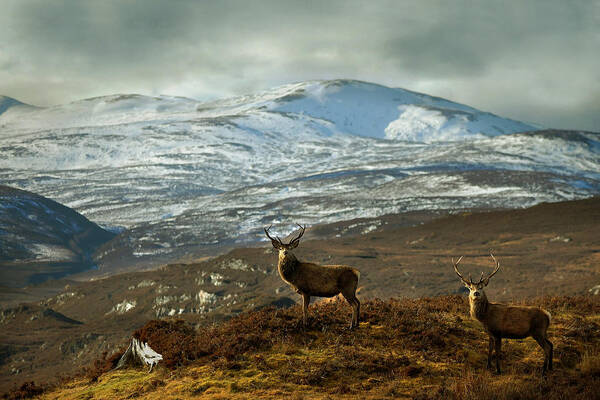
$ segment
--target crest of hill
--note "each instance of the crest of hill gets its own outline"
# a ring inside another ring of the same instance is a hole
[[[586,399],[597,398],[595,389],[600,383],[600,354],[592,349],[600,345],[599,297],[550,297],[534,299],[531,303],[548,309],[554,315],[550,335],[555,345],[555,371],[544,380],[539,377],[541,358],[539,349],[533,340],[506,342],[504,349],[506,372],[498,377],[484,369],[488,337],[479,324],[468,317],[468,303],[464,296],[443,296],[438,298],[374,300],[364,302],[360,327],[352,331],[345,329],[347,308],[341,300],[312,305],[310,325],[307,330],[299,329],[300,306],[279,310],[271,308],[242,314],[225,322],[197,329],[181,320],[152,320],[132,334],[163,355],[164,360],[152,374],[136,368],[107,372],[115,366],[119,353],[108,354],[96,361],[85,377],[80,377],[48,390],[41,399],[77,398],[91,392],[96,397],[157,399],[201,396],[205,398],[259,398],[272,399],[285,397],[320,398],[344,398],[491,399]]]
[[[399,88],[391,88],[371,83],[351,80],[334,80],[298,83],[291,93],[277,100],[278,104],[272,109],[281,112],[301,113],[332,122],[338,130],[360,136],[398,140],[426,142],[461,140],[467,137],[478,137],[493,136],[537,129],[532,125],[500,117],[490,113],[480,111],[472,107],[440,98]]]
[[[252,110],[262,110],[300,116],[308,116],[322,122],[324,132],[331,131],[375,138],[408,141],[429,142],[463,140],[469,137],[479,138],[539,129],[538,126],[500,117],[490,113],[481,111],[469,106],[441,98],[400,88],[392,88],[373,83],[354,80],[331,80],[309,81],[285,85],[256,94],[231,98],[203,104],[202,111],[225,109],[229,115],[244,114]]]

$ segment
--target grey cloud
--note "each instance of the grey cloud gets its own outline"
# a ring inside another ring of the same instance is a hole
[[[600,91],[600,2],[522,1],[443,2],[439,1],[408,2],[388,1],[206,1],[54,1],[6,0],[0,21],[0,77],[0,93],[42,105],[69,101],[85,97],[119,92],[168,93],[202,98],[224,96],[264,89],[278,84],[308,79],[355,78],[444,96],[506,116],[558,127],[598,130],[597,101],[588,100]]]

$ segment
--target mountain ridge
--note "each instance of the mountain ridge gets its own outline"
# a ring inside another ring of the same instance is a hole
[[[448,100],[358,81],[336,80],[300,82],[251,95],[201,103],[182,98],[117,95],[87,100],[18,118],[1,115],[4,159],[0,159],[0,182],[59,200],[104,227],[128,229],[100,254],[100,267],[108,269],[134,265],[152,267],[187,254],[214,255],[221,248],[261,240],[261,227],[272,223],[277,230],[291,227],[295,218],[309,225],[416,210],[526,207],[542,201],[556,201],[588,197],[600,193],[600,143],[599,134],[576,132],[557,134],[509,133],[530,127],[503,119],[506,130],[502,135],[487,113]]]
[[[136,94],[112,94],[77,100],[67,104],[41,108],[42,113],[63,113],[62,124],[54,120],[55,128],[72,128],[89,124],[94,115],[103,112],[122,112],[126,115],[136,110],[135,103],[129,100],[136,100],[140,111],[146,113],[148,119],[154,112],[157,116],[166,110],[179,113],[193,113],[194,111],[210,109],[222,105],[226,109],[233,108],[234,112],[230,111],[230,115],[264,107],[273,111],[289,112],[291,104],[302,98],[318,99],[323,96],[332,96],[334,102],[344,101],[345,96],[334,96],[338,90],[345,90],[351,93],[354,87],[362,96],[377,95],[371,99],[377,99],[380,103],[384,97],[385,102],[397,106],[401,104],[409,104],[433,107],[437,112],[442,110],[459,112],[465,114],[474,115],[478,114],[490,116],[494,120],[499,117],[491,113],[479,111],[472,107],[441,98],[400,88],[391,88],[381,85],[364,81],[340,79],[336,80],[315,80],[284,85],[252,95],[245,95],[205,102],[179,96],[151,96]],[[374,128],[377,132],[370,130],[363,132],[352,127],[358,120],[351,123],[341,124],[354,134],[371,137],[380,137],[384,129]],[[384,121],[378,123],[386,126],[398,117],[398,111],[393,107],[386,112],[387,116]],[[508,132],[524,131],[536,127],[505,118],[515,124]],[[336,118],[329,113],[317,112],[313,104],[312,117],[328,119]],[[489,134],[508,133],[497,126],[491,125]],[[73,122],[69,125],[68,118],[70,106],[79,117],[70,117]],[[379,114],[363,117],[374,122],[383,114]],[[97,103],[91,115],[85,110],[92,103]],[[114,115],[108,119],[122,119],[123,115]],[[345,106],[351,105],[356,102],[351,99]],[[87,118],[82,119],[81,114],[89,114]],[[116,104],[122,105],[122,110],[114,106]],[[138,121],[148,120],[139,116]],[[102,123],[108,123],[98,115]],[[13,118],[10,122],[19,125]],[[49,114],[45,119],[52,119]]]

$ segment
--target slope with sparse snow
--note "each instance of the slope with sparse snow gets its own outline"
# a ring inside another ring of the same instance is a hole
[[[262,225],[275,223],[274,230],[289,227],[296,221],[312,224],[422,209],[458,209],[484,207],[523,207],[540,202],[582,198],[600,193],[600,135],[588,132],[538,131],[533,126],[476,110],[472,107],[418,93],[357,81],[338,80],[305,82],[283,86],[257,94],[201,103],[191,99],[163,96],[117,95],[88,99],[61,106],[39,109],[11,107],[0,116],[0,182],[39,193],[72,207],[100,225],[124,227],[130,229],[102,253],[107,257],[114,253],[125,262],[178,256],[197,247],[259,239]]]

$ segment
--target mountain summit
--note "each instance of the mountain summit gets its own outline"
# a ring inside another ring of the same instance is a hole
[[[535,130],[534,126],[496,116],[459,103],[399,88],[391,88],[366,82],[345,80],[307,82],[283,87],[291,89],[291,93],[277,100],[272,110],[283,112],[299,113],[330,121],[341,131],[367,137],[423,142],[458,140],[470,137],[481,137]]]
[[[226,109],[229,114],[244,114],[255,110],[259,110],[307,117],[319,121],[323,132],[335,132],[382,139],[422,142],[450,141],[501,135],[539,129],[536,126],[500,117],[465,105],[440,98],[399,88],[391,88],[377,84],[353,80],[327,80],[325,81],[309,81],[285,85],[253,95],[237,97],[204,104],[202,110]]]

